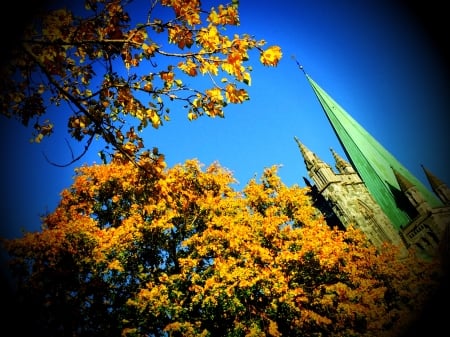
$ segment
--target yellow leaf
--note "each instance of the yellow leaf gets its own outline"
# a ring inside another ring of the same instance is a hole
[[[187,116],[189,117],[187,118],[191,121],[194,120],[198,118],[197,114],[196,114],[191,111],[192,112],[189,112]]]
[[[246,71],[243,75],[243,82],[248,85],[250,86],[251,84],[251,77],[249,73],[247,72]]]
[[[263,65],[270,66],[277,66],[278,63],[282,56],[281,48],[277,46],[272,46],[260,54],[260,60]]]

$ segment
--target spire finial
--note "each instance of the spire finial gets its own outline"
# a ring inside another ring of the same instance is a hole
[[[296,142],[302,153],[305,153],[307,151],[306,147],[302,144],[298,138],[299,137],[294,136],[294,138]]]
[[[305,75],[306,73],[303,67],[298,61],[295,56],[296,55],[293,55],[291,56],[294,61],[295,61],[298,66],[301,71],[302,69],[302,71]]]

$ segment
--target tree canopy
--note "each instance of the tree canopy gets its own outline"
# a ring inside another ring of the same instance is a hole
[[[219,4],[211,8],[203,8],[199,0],[159,0],[145,3],[121,0],[86,0],[83,7],[75,3],[66,8],[50,7],[26,26],[20,42],[10,53],[10,61],[2,66],[0,80],[0,113],[5,116],[17,118],[22,124],[33,128],[33,141],[38,142],[53,133],[55,126],[54,116],[48,113],[52,107],[58,109],[58,116],[63,116],[71,138],[85,143],[85,151],[73,157],[73,163],[86,152],[94,139],[99,138],[106,142],[106,148],[112,148],[110,154],[117,150],[132,159],[145,147],[141,131],[148,127],[158,128],[170,120],[171,110],[184,110],[190,121],[202,116],[223,117],[227,104],[241,104],[250,98],[246,88],[251,82],[251,67],[249,62],[253,49],[263,66],[276,66],[283,54],[278,46],[266,46],[266,41],[256,39],[249,34],[239,34],[237,29],[239,25],[238,0],[225,5]],[[210,78],[195,86],[186,85],[189,78]],[[105,151],[101,151],[102,159],[107,160]]]
[[[4,246],[11,257],[11,269],[16,280],[19,308],[22,316],[29,310],[27,326],[32,326],[34,336],[156,336],[396,336],[411,322],[439,281],[439,274],[433,263],[418,259],[413,255],[399,260],[397,247],[388,246],[378,251],[359,231],[349,228],[346,232],[330,228],[312,206],[307,188],[284,186],[277,174],[277,166],[267,168],[259,180],[251,179],[241,192],[232,188],[234,181],[232,174],[215,162],[206,168],[194,159],[167,169],[162,155],[142,156],[138,167],[119,154],[111,163],[79,167],[71,187],[61,192],[61,200],[55,211],[44,218],[42,231],[27,234],[22,238],[4,241]]]

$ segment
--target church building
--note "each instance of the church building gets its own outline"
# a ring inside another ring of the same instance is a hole
[[[335,170],[321,159],[296,137],[294,137],[303,157],[309,177],[313,183],[304,177],[305,182],[311,191],[310,195],[314,203],[330,225],[345,228],[352,225],[364,232],[372,243],[379,247],[386,241],[407,249],[414,248],[422,255],[431,256],[442,254],[448,256],[450,213],[450,190],[447,185],[422,166],[425,175],[430,186],[430,190],[412,174],[314,81],[300,66],[313,90],[343,149],[347,160],[340,156],[335,150],[331,149],[334,160]]]

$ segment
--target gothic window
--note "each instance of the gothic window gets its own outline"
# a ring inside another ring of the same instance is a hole
[[[415,244],[419,249],[420,250],[424,251],[425,250],[423,246],[418,242],[415,243]]]
[[[382,241],[389,240],[389,237],[379,223],[375,217],[375,215],[372,209],[360,199],[358,199],[358,211],[363,215],[366,222],[372,229],[381,240]]]
[[[438,236],[434,233],[429,226],[427,226],[428,230],[427,229],[427,233],[436,244],[438,244],[440,240],[439,240]]]
[[[325,185],[326,184],[326,180],[324,176],[322,171],[320,170],[317,171],[317,176],[319,179],[321,183],[321,185]]]
[[[431,246],[431,242],[424,236],[422,237],[422,241],[426,243],[427,246]]]

